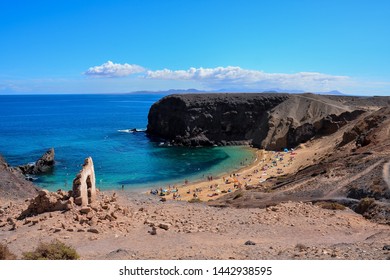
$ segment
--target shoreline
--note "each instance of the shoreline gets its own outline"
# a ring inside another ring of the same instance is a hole
[[[187,180],[184,178],[175,180],[169,180],[161,182],[153,183],[140,187],[136,187],[132,186],[126,189],[126,183],[124,192],[145,193],[146,190],[149,195],[151,188],[155,189],[158,185],[158,188],[163,187],[169,186],[169,185],[173,186],[184,187],[184,181]],[[249,168],[257,162],[258,156],[257,154],[260,149],[254,148],[247,145],[238,145],[232,147],[238,147],[242,149],[249,150],[253,159],[248,165],[244,165],[237,169],[237,167],[232,167],[230,172],[226,171],[220,172],[215,176],[213,174],[213,179],[220,179],[225,175],[226,177],[230,173],[236,173],[247,168]],[[210,175],[210,172],[204,172],[203,178],[201,175],[197,176],[191,175],[197,178],[193,181],[188,180],[189,182],[188,186],[191,185],[200,183],[205,182],[207,176],[206,174]],[[111,191],[116,190],[121,191],[121,185],[113,186],[111,188],[106,188],[100,190],[102,191]],[[191,176],[188,177],[191,178]]]
[[[294,149],[283,151],[270,151],[249,147],[255,154],[255,159],[248,165],[237,168],[230,172],[225,172],[217,175],[210,180],[206,177],[201,180],[194,181],[187,184],[180,183],[166,188],[167,192],[163,192],[161,197],[161,192],[164,188],[159,186],[155,195],[151,194],[151,188],[146,193],[144,189],[140,190],[147,196],[163,198],[167,200],[172,200],[190,202],[205,202],[214,200],[222,197],[227,194],[244,189],[248,186],[262,190],[266,190],[267,186],[263,185],[268,178],[294,174],[303,168],[311,165],[325,156],[329,153],[329,149],[328,145],[322,145],[320,141],[310,142],[301,144]],[[174,192],[176,197],[173,197]]]
[[[233,170],[232,172],[226,172],[213,176],[185,184],[173,185],[166,188],[160,187],[154,190],[158,194],[152,193],[152,189],[147,191],[143,190],[143,193],[149,196],[158,196],[167,200],[172,200],[194,202],[205,202],[217,199],[225,195],[242,189],[249,186],[261,188],[261,183],[266,181],[268,178],[283,175],[290,174],[298,170],[298,165],[294,164],[298,155],[303,150],[299,146],[297,150],[281,151],[268,151],[250,147],[246,147],[253,151],[255,155],[254,160],[249,164]],[[304,157],[297,162],[301,162]],[[284,160],[285,156],[288,159]]]

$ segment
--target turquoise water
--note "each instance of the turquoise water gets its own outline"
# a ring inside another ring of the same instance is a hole
[[[144,129],[147,125],[147,116],[150,106],[164,95],[155,94],[128,95],[112,94],[103,94],[99,95],[32,95],[0,96],[0,152],[12,166],[36,161],[49,147],[54,147],[56,155],[56,164],[53,173],[37,177],[35,183],[50,190],[63,189],[70,189],[74,178],[86,157],[91,156],[94,161],[97,185],[101,189],[117,189],[123,184],[128,188],[144,188],[191,180],[198,180],[205,176],[231,172],[246,159],[253,160],[253,153],[248,149],[240,147],[195,148],[173,147],[160,147],[158,142],[153,142],[143,133],[130,133],[119,131],[134,128]]]

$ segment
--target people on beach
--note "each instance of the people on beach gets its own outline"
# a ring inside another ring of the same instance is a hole
[[[207,177],[207,182],[211,182],[209,184],[201,183],[202,185],[194,185],[187,179],[184,180],[184,184],[179,184],[179,188],[174,185],[167,185],[165,189],[164,187],[155,190],[151,190],[150,194],[157,194],[165,198],[170,199],[179,200],[181,197],[179,193],[179,190],[182,186],[184,195],[183,196],[186,201],[194,198],[198,198],[202,199],[206,196],[211,197],[235,191],[244,188],[264,187],[263,183],[271,176],[279,176],[287,172],[286,168],[293,164],[294,156],[293,151],[287,152],[270,152],[260,157],[257,163],[242,173],[233,172],[227,175],[222,176],[219,178],[215,178],[211,175],[203,174],[204,182]],[[203,184],[205,194],[202,193],[202,187]],[[248,159],[246,159],[241,162],[245,164]]]

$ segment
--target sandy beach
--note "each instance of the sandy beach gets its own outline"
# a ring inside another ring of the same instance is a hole
[[[302,144],[295,149],[280,151],[269,151],[251,148],[255,154],[255,158],[253,162],[248,162],[246,166],[238,167],[236,171],[229,173],[220,174],[216,176],[208,175],[199,181],[165,186],[159,186],[146,192],[147,194],[159,196],[162,198],[183,201],[208,201],[217,199],[226,194],[248,187],[253,187],[261,189],[266,187],[261,185],[268,179],[272,177],[284,176],[290,174],[294,174],[299,170],[313,163],[313,158],[317,158],[325,155],[330,147],[319,145],[304,145]]]

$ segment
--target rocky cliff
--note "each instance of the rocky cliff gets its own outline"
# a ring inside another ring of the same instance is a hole
[[[251,144],[257,147],[269,149],[281,149],[285,147],[293,147],[317,135],[332,133],[352,119],[360,115],[363,111],[327,97],[311,94],[294,95],[282,94],[242,94],[187,94],[166,96],[154,104],[149,111],[147,132],[149,136],[161,138],[173,145],[196,146],[228,145]]]
[[[35,195],[39,189],[39,188],[30,182],[33,178],[28,175],[35,174],[40,174],[52,171],[55,162],[54,159],[55,153],[53,147],[44,153],[41,158],[32,164],[28,164],[15,167],[9,166],[7,162],[0,156],[0,202],[9,200],[22,199],[28,198]]]
[[[187,94],[185,95],[171,95],[163,98],[151,107],[148,117],[148,124],[147,131],[149,135],[162,138],[176,145],[195,146],[204,146],[238,144],[243,144],[250,143],[254,137],[265,137],[268,131],[267,122],[267,112],[289,98],[283,94]]]
[[[27,181],[20,171],[18,171],[8,165],[6,161],[0,156],[0,203],[4,203],[9,200],[25,199],[37,194],[38,188],[34,186],[31,182]]]

